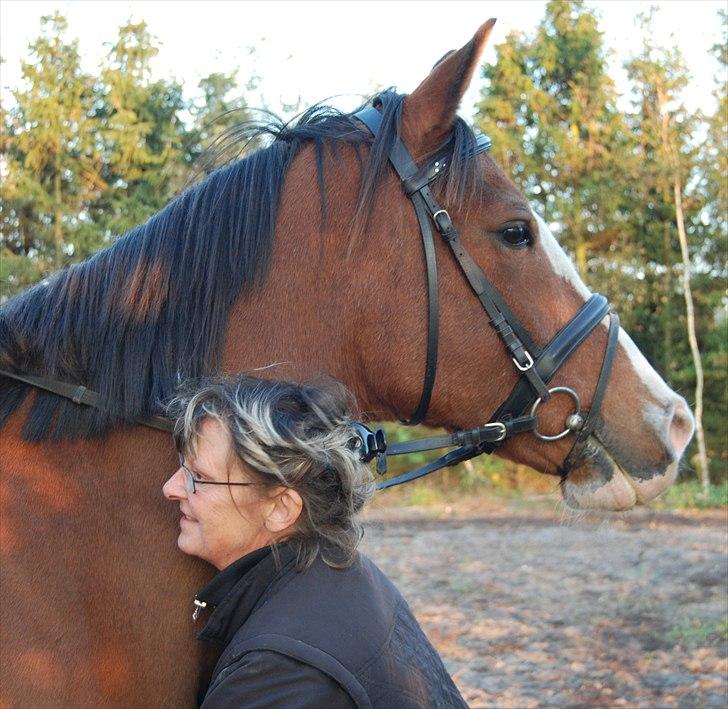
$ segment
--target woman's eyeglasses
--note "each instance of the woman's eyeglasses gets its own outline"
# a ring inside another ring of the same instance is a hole
[[[179,456],[179,464],[184,476],[185,486],[186,491],[191,494],[196,493],[196,485],[217,485],[240,486],[250,486],[258,484],[254,482],[238,482],[216,481],[201,480],[197,478],[195,473],[186,466],[184,462],[184,458],[181,453]]]

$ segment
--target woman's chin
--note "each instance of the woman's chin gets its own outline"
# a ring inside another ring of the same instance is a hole
[[[191,536],[183,530],[179,535],[177,541],[178,548],[184,553],[190,555],[197,556],[199,555],[193,540],[189,537]]]

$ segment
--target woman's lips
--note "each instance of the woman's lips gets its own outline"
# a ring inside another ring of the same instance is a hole
[[[180,522],[186,521],[187,522],[194,522],[197,521],[183,513],[181,513]]]

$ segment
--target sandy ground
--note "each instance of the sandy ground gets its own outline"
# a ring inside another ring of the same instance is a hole
[[[573,516],[547,499],[528,503],[470,499],[420,508],[391,507],[379,501],[367,512],[364,551],[392,578],[410,604],[431,641],[437,647],[467,702],[473,707],[602,706],[651,707],[725,707],[728,703],[728,643],[725,638],[728,612],[728,536],[725,511],[674,514],[645,511],[609,516]]]

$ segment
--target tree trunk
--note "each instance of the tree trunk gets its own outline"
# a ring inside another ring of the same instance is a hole
[[[587,245],[580,234],[576,234],[575,260],[579,274],[582,279],[586,280],[587,274]]]
[[[670,138],[669,125],[669,114],[667,110],[667,98],[663,90],[658,86],[658,108],[663,118],[661,127],[663,144],[667,159],[673,170],[673,178],[672,183],[678,233],[683,265],[682,279],[686,309],[688,337],[696,373],[695,407],[696,435],[698,446],[698,464],[704,496],[709,494],[710,479],[707,454],[702,420],[704,379],[701,358],[696,336],[694,310],[690,282],[691,268],[683,215],[679,155]]]
[[[687,316],[688,336],[696,373],[695,409],[696,429],[698,448],[698,459],[704,495],[709,493],[710,479],[708,461],[702,422],[704,378],[700,354],[696,337],[694,311],[690,281],[690,262],[682,208],[682,202],[681,187],[679,177],[676,172],[673,183],[677,225],[683,264],[683,285]]]
[[[673,329],[672,324],[672,305],[673,273],[671,241],[670,237],[671,225],[666,219],[663,226],[663,259],[666,270],[663,281],[663,304],[660,310],[663,329],[663,375],[668,382],[671,380],[673,355],[672,348]]]
[[[61,171],[60,160],[56,159],[56,170],[54,178],[54,265],[56,269],[60,268],[62,259],[62,215],[61,192]]]

